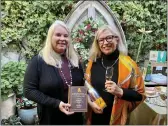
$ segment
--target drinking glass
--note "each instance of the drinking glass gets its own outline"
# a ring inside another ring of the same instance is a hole
[[[113,75],[113,67],[107,67],[105,77],[106,75],[106,80],[111,80]]]
[[[107,67],[106,70],[105,76],[106,80],[110,81],[112,79],[113,73],[113,67]],[[104,91],[107,91],[105,88]]]

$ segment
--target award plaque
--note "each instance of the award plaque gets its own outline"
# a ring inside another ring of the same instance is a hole
[[[68,101],[69,99],[69,104],[71,104],[70,111],[71,112],[87,112],[87,88],[84,86],[72,86],[69,88],[69,92],[68,97],[69,97]]]

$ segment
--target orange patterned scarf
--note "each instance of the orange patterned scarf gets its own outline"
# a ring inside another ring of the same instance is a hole
[[[142,78],[142,76],[138,67],[134,61],[128,56],[125,56],[121,54],[119,56],[119,70],[118,85],[123,88],[131,88],[135,90],[140,93],[143,97],[142,101],[135,102],[131,102],[124,100],[121,99],[116,96],[114,97],[114,101],[112,109],[111,118],[109,124],[112,125],[125,125],[127,122],[128,117],[129,113],[135,109],[140,103],[144,101],[146,97],[145,96],[144,82]],[[91,124],[91,119],[92,111],[90,107],[88,105],[88,111],[86,114],[86,124],[89,125]],[[88,63],[86,71],[86,74],[90,77],[91,73],[91,70],[93,61],[90,60]],[[85,79],[90,82],[91,81],[90,78],[86,78]],[[126,80],[128,81],[125,81]]]

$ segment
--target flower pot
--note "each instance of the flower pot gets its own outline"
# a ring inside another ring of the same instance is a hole
[[[9,95],[7,100],[1,102],[1,119],[6,119],[13,115],[15,115],[16,107],[15,108],[16,104],[16,95],[13,93]]]
[[[30,109],[18,109],[18,115],[21,119],[21,122],[26,125],[31,125],[35,124],[35,117],[37,114],[37,107]]]

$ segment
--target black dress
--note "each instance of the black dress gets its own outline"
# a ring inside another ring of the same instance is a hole
[[[59,69],[50,65],[47,65],[44,61],[40,56],[35,56],[31,61],[28,66],[25,74],[24,83],[24,93],[27,98],[38,103],[37,109],[39,118],[39,124],[42,125],[82,125],[83,123],[83,117],[82,113],[75,113],[72,115],[67,116],[59,110],[59,105],[60,101],[67,103],[68,93],[68,87],[64,82],[60,73]],[[81,66],[81,64],[79,68],[75,67],[71,67],[72,78],[73,86],[83,86],[84,84],[83,78],[84,76],[83,71]]]

